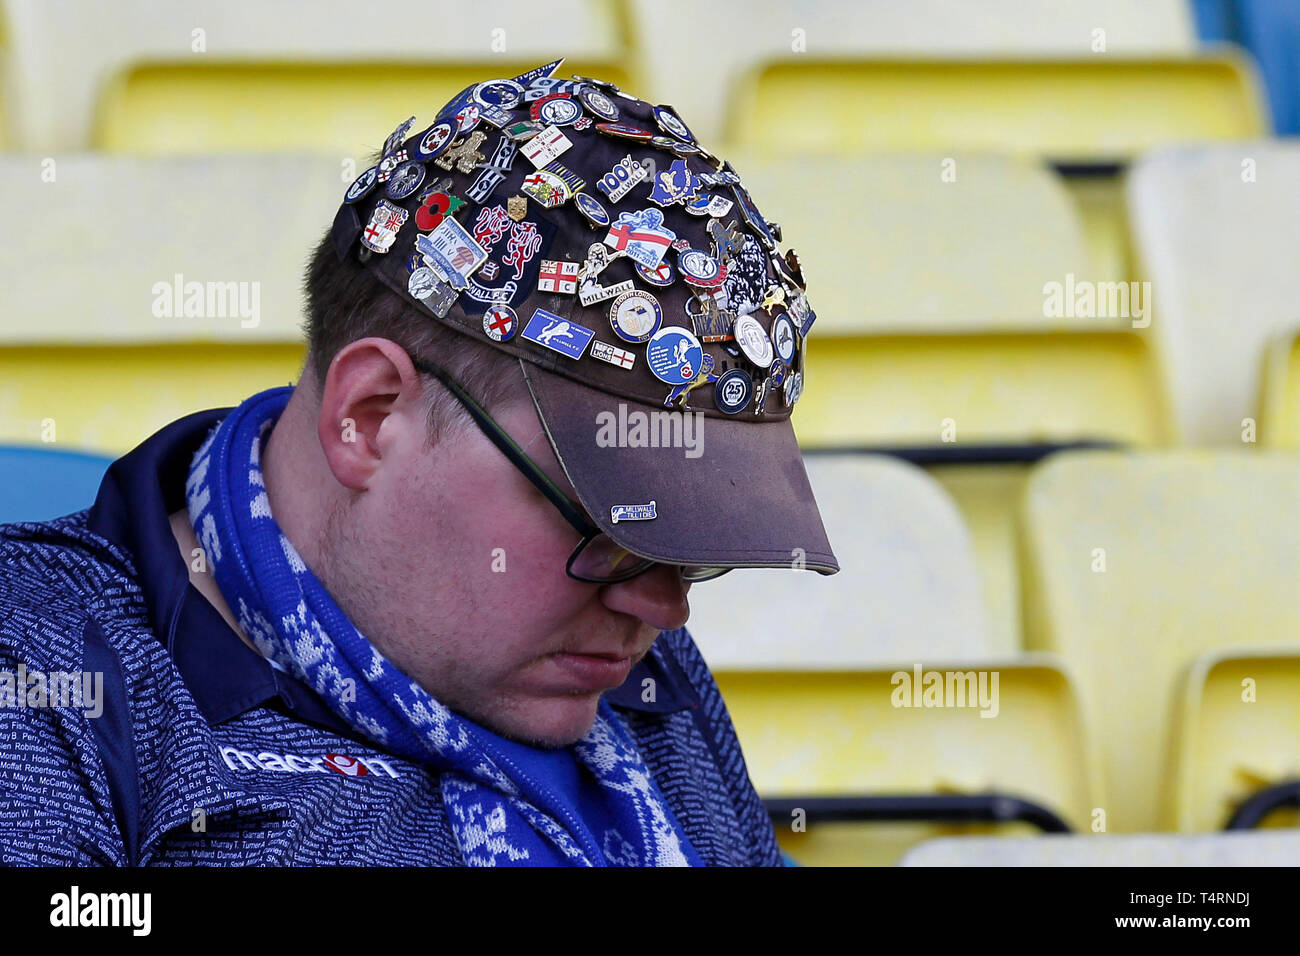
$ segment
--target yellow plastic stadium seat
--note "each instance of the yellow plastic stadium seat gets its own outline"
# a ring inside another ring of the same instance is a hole
[[[1022,648],[1018,547],[1015,506],[1032,465],[983,462],[969,465],[929,465],[926,470],[949,494],[959,509],[971,536],[981,577],[983,596],[989,619],[989,644],[997,654],[1017,654]]]
[[[1300,143],[1293,141],[1254,141],[1223,145],[1161,150],[1139,159],[1129,175],[1127,196],[1140,278],[1150,281],[1156,293],[1152,327],[1168,370],[1176,414],[1187,440],[1198,444],[1240,445],[1245,419],[1257,416],[1258,375],[1269,341],[1300,328],[1300,307],[1294,290],[1298,261],[1295,246],[1296,223],[1300,220]],[[1269,444],[1289,444],[1274,432],[1265,439]]]
[[[294,154],[256,157],[184,157],[144,159],[91,155],[48,158],[18,156],[0,157],[0,201],[24,230],[24,241],[0,244],[0,274],[5,275],[5,295],[0,307],[0,345],[225,341],[243,343],[295,343],[301,341],[302,277],[311,251],[326,234],[347,186],[337,158]]]
[[[888,151],[933,151],[949,156],[970,151],[1003,151],[1073,163],[1116,162],[1165,143],[1257,137],[1271,130],[1252,62],[1245,52],[1228,48],[1223,53],[1146,58],[1084,52],[1063,59],[877,59],[810,61],[806,56],[759,66],[738,89],[729,110],[727,138],[769,154],[824,153],[852,156]],[[1095,176],[1068,180],[1100,279],[1115,281],[1129,278],[1128,240],[1119,178]],[[798,131],[787,136],[773,133],[786,129]]]
[[[166,424],[189,413],[215,407],[233,407],[260,390],[296,382],[305,354],[305,345],[262,343],[241,344],[135,344],[86,346],[0,346],[0,443],[58,447],[120,456]]]
[[[1270,130],[1250,56],[1234,48],[1192,57],[1136,58],[1092,54],[1073,59],[1012,60],[810,59],[757,65],[750,82],[739,84],[728,111],[727,139],[772,152],[829,152],[843,155],[891,150],[962,151],[1007,151],[1065,161],[1114,161],[1169,142],[1240,139],[1259,136]]]
[[[817,56],[1000,59],[1094,56],[1098,28],[1103,26],[1107,56],[1187,57],[1196,53],[1198,41],[1190,7],[1185,0],[1060,0],[1039,4],[1015,0],[982,0],[978,3],[955,3],[950,0],[854,0],[803,0],[795,6],[785,0],[630,0],[629,7],[640,50],[661,102],[673,104],[691,119],[693,130],[711,142],[721,134],[721,100],[755,61],[803,62],[813,50]],[[797,137],[798,127],[771,135]],[[692,29],[683,31],[679,24],[690,21]]]
[[[208,3],[201,0],[116,0],[111,5],[77,0],[5,0],[13,48],[19,52],[12,63],[19,142],[25,150],[46,155],[85,150],[95,142],[91,132],[107,86],[116,87],[100,132],[118,142],[133,130],[147,141],[137,148],[207,149],[215,131],[204,125],[228,116],[236,106],[250,110],[251,128],[278,143],[303,144],[306,136],[323,132],[309,124],[321,118],[318,104],[306,101],[287,76],[268,76],[261,98],[234,84],[225,103],[203,72],[243,63],[252,69],[319,66],[326,73],[351,70],[348,90],[325,84],[317,92],[340,95],[354,105],[357,87],[381,94],[393,110],[378,120],[379,131],[339,127],[345,137],[310,143],[339,156],[354,156],[355,142],[378,144],[399,121],[443,104],[414,98],[415,94],[434,95],[459,78],[462,66],[473,75],[447,92],[449,96],[472,81],[512,75],[566,56],[562,69],[616,65],[629,61],[629,39],[623,0],[550,0],[545,5],[519,0],[453,6],[421,0],[386,0],[381,10],[363,10],[349,0],[315,0],[309,5],[243,0]],[[415,84],[394,99],[387,93],[404,83]],[[192,68],[193,74],[172,75],[168,66]],[[180,137],[187,132],[202,141],[194,147]],[[173,130],[152,128],[150,122],[175,125]],[[239,128],[228,131],[235,141],[243,134]],[[412,66],[430,69],[432,73],[412,73]],[[359,123],[370,115],[356,109]],[[158,87],[176,81],[173,91]]]
[[[1172,428],[1158,368],[1140,332],[1099,332],[894,336],[822,336],[820,313],[807,347],[807,384],[794,422],[801,445],[807,449],[835,447],[929,449],[936,455],[961,453],[992,445],[1027,451],[1032,445],[1103,441],[1138,446],[1164,445],[1172,440]],[[991,646],[1007,654],[1021,647],[1019,565],[1016,553],[1017,501],[1029,464],[976,464],[932,464],[928,467],[957,503],[973,535],[990,616]]]
[[[1260,409],[1255,438],[1264,447],[1300,449],[1300,334],[1284,333],[1272,337],[1266,345],[1260,380]]]
[[[1153,830],[1162,823],[1161,783],[1168,771],[1176,687],[1197,657],[1214,649],[1234,647],[1300,649],[1300,605],[1293,599],[1300,570],[1300,515],[1293,506],[1300,493],[1300,458],[1275,452],[1187,450],[1134,452],[1082,451],[1054,455],[1033,472],[1025,490],[1021,526],[1026,639],[1028,647],[1060,653],[1078,682],[1106,793],[1109,832]]]
[[[965,335],[821,335],[821,313],[807,344],[805,387],[794,422],[801,443],[811,448],[845,444],[961,448],[973,444],[1020,444],[1098,439],[1145,445],[1169,441],[1171,426],[1157,368],[1144,337],[1136,332],[1102,332]]]
[[[1115,327],[1128,321],[1045,316],[1045,283],[1095,277],[1080,219],[1058,177],[1036,161],[994,155],[933,153],[853,157],[767,156],[751,149],[720,151],[739,172],[764,215],[781,223],[785,245],[798,250],[809,284],[809,298],[819,317],[809,343],[829,334],[872,332],[942,332],[1095,327]]]
[[[1088,778],[1075,705],[1066,677],[1046,659],[1027,660],[991,647],[970,538],[952,501],[922,469],[888,456],[811,454],[805,457],[809,478],[842,570],[830,578],[804,570],[740,570],[692,589],[690,629],[718,678],[760,796],[773,799],[808,796],[978,794],[992,790],[1033,800],[1077,827],[1086,816]],[[893,863],[906,846],[939,832],[992,832],[992,824],[916,822],[816,823],[800,834],[777,822],[783,847],[802,863]],[[985,673],[986,701],[992,702],[991,671],[998,672],[997,718],[979,718],[973,709],[894,708],[891,679],[900,668],[913,676],[919,666],[923,675],[935,670]],[[1031,830],[1026,823],[1002,828]]]
[[[301,277],[311,251],[325,234],[344,189],[336,159],[285,154],[269,157],[136,159],[93,156],[59,157],[48,167],[35,157],[0,157],[0,200],[25,227],[25,242],[0,245],[0,273],[6,277],[5,301],[0,308],[0,441],[31,445],[53,440],[61,446],[121,454],[171,420],[192,411],[235,404],[256,391],[295,380],[303,358]]]
[[[1136,279],[1124,200],[1123,172],[1094,175],[1079,173],[1061,177],[1078,211],[1095,276],[1116,281]]]
[[[1101,439],[1149,445],[1169,440],[1167,411],[1156,367],[1133,323],[1139,315],[1048,315],[1046,287],[1115,277],[1094,268],[1076,209],[1058,177],[1038,162],[999,156],[910,154],[839,157],[765,157],[753,151],[726,152],[766,213],[781,224],[786,243],[800,251],[818,320],[808,345],[808,381],[795,426],[804,446],[938,446],[949,451],[976,443],[1020,444]],[[1019,606],[1012,512],[1023,465],[933,468],[956,498],[973,531],[985,579],[996,647],[1008,653],[1019,647]],[[834,188],[791,188],[791,183],[834,183]]]
[[[1229,651],[1212,651],[1196,659],[1183,682],[1173,754],[1173,770],[1166,780],[1170,811],[1169,827],[1186,832],[1223,829],[1246,800],[1269,788],[1300,781],[1300,653],[1284,654],[1267,650],[1250,653],[1235,648]],[[1267,814],[1259,824],[1265,828],[1300,826],[1300,811],[1286,807]]]
[[[12,135],[11,127],[13,109],[11,101],[13,94],[13,72],[12,65],[14,61],[8,34],[7,21],[4,9],[0,7],[0,64],[4,65],[0,72],[0,150],[7,150],[11,147]]]
[[[807,454],[805,464],[827,533],[843,570],[831,577],[797,569],[798,554],[791,554],[792,569],[740,569],[692,589],[690,629],[711,667],[733,670],[863,668],[913,658],[976,662],[994,656],[970,537],[952,500],[921,468],[888,456]]]
[[[1121,866],[1222,867],[1293,866],[1300,855],[1300,833],[1272,833],[1241,832],[1191,835],[1165,835],[1045,836],[1032,839],[943,838],[931,840],[909,852],[900,865],[981,867],[996,866],[1039,867]]]
[[[415,65],[376,63],[312,65],[184,64],[137,67],[107,91],[97,124],[94,144],[109,153],[152,154],[246,152],[285,150],[312,150],[360,160],[379,149],[388,133],[410,114],[418,117],[414,133],[430,123],[438,109],[464,87],[485,78],[488,65]],[[597,75],[621,85],[629,83],[626,73],[612,64],[566,63],[563,74]],[[511,77],[536,65],[492,63],[491,68]]]
[[[971,795],[995,792],[1031,802],[1056,815],[1073,830],[1085,830],[1098,797],[1091,784],[1083,727],[1070,681],[1048,658],[953,664],[932,660],[867,671],[811,671],[800,673],[716,672],[716,677],[741,743],[751,779],[764,799],[908,794]],[[954,833],[1034,832],[1026,823],[994,829],[991,824],[898,822],[892,823],[815,823],[800,832],[793,809],[789,818],[773,820],[781,847],[802,865],[891,865],[917,841]],[[913,685],[919,665],[924,685],[930,673],[943,674],[943,696],[936,687],[930,706],[918,705]],[[982,676],[986,706],[974,705]]]

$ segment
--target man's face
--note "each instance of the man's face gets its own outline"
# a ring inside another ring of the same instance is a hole
[[[445,705],[502,735],[546,746],[563,746],[582,738],[593,723],[601,692],[622,684],[632,666],[646,654],[660,631],[684,626],[688,615],[687,589],[674,569],[662,565],[626,582],[602,586],[575,581],[565,574],[566,561],[581,538],[556,509],[473,424],[453,432],[431,449],[423,448],[424,418],[417,405],[397,401],[375,435],[381,453],[364,491],[327,521],[319,575],[348,616],[380,651]],[[555,458],[532,403],[525,397],[493,417],[576,505],[577,496]],[[605,661],[573,655],[603,655]]]

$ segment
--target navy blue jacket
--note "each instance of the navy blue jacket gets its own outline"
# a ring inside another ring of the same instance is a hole
[[[231,409],[211,409],[186,416],[168,425],[110,466],[92,507],[48,522],[0,525],[0,864],[464,865],[439,796],[438,772],[378,749],[334,714],[314,692],[252,651],[192,584],[168,522],[170,513],[184,507],[184,482],[190,459],[210,427]],[[741,750],[713,677],[687,630],[664,632],[622,687],[606,692],[694,848],[712,865],[781,865],[773,828],[748,776]],[[103,673],[102,715],[83,706],[36,706],[36,674],[52,688],[55,673]],[[641,681],[649,675],[657,681],[657,701],[641,702]],[[3,694],[5,673],[12,686],[26,686],[27,697]]]

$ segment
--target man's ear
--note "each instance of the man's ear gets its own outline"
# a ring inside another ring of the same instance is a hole
[[[423,385],[406,352],[402,347],[388,339],[371,337],[354,341],[340,350],[331,363],[322,391],[317,434],[330,470],[343,486],[353,490],[365,490],[391,442],[398,438],[400,416],[393,415],[404,408],[420,408]]]

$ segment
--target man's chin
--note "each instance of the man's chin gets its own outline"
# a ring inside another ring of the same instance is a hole
[[[483,725],[499,735],[537,748],[550,749],[567,747],[583,739],[591,729],[597,713],[599,694],[584,694],[566,698],[549,698],[534,702],[531,706],[512,711],[504,717],[492,721],[480,720]]]

